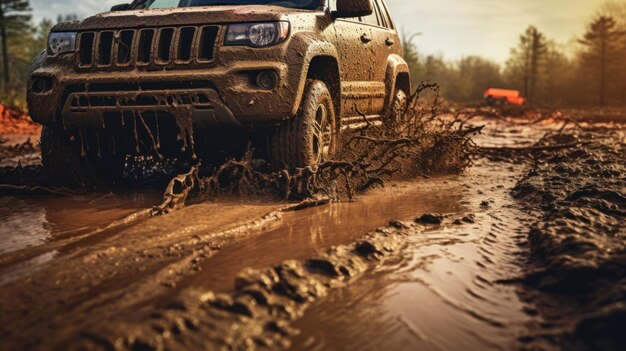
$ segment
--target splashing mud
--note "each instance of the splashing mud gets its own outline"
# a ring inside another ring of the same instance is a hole
[[[470,159],[476,150],[471,138],[481,131],[483,127],[468,127],[456,116],[443,116],[439,114],[439,102],[437,98],[425,105],[419,96],[432,90],[437,93],[437,85],[420,85],[403,110],[397,112],[399,121],[374,124],[362,113],[363,122],[358,128],[343,130],[337,153],[331,157],[335,160],[293,171],[287,170],[266,173],[267,164],[254,158],[254,150],[249,150],[241,161],[233,160],[221,166],[210,176],[201,181],[204,195],[215,197],[224,194],[242,196],[272,195],[284,200],[301,200],[311,198],[327,198],[335,200],[349,200],[375,186],[384,186],[386,180],[445,173],[452,174],[461,172],[471,163]]]

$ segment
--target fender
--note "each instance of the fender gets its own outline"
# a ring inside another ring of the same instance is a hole
[[[297,112],[304,94],[305,85],[310,65],[314,58],[322,56],[327,57],[331,57],[338,61],[338,53],[335,46],[322,37],[312,32],[303,32],[295,35],[291,40],[288,49],[285,51],[290,54],[287,58],[286,62],[291,67],[289,81],[296,87],[294,103],[292,110],[291,116],[295,116]]]
[[[385,108],[384,111],[388,110],[392,103],[394,98],[394,93],[396,90],[396,84],[398,75],[403,73],[410,74],[410,71],[408,65],[404,59],[400,55],[393,54],[388,57],[385,80],[386,92]],[[409,80],[409,85],[407,95],[410,95],[411,91],[410,82]]]

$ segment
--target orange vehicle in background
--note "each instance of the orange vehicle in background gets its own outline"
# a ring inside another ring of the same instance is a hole
[[[485,91],[484,96],[488,105],[492,106],[499,105],[514,105],[521,106],[525,104],[526,100],[524,97],[522,97],[520,92],[516,90],[496,89],[491,88]]]

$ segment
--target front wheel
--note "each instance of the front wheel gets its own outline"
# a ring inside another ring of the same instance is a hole
[[[335,152],[337,145],[337,117],[331,96],[325,83],[318,80],[307,80],[302,101],[297,115],[293,118],[283,121],[274,132],[270,149],[272,166],[276,169],[283,169],[292,170],[320,164],[331,159]]]

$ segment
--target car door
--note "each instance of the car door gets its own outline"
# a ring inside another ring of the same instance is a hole
[[[382,112],[385,106],[386,82],[385,81],[389,55],[396,54],[401,54],[401,43],[397,42],[398,38],[383,0],[373,0],[374,10],[377,19],[377,23],[373,22],[370,24],[372,35],[372,49],[375,53],[373,60],[374,60],[371,78],[373,89],[376,89],[372,93],[372,102],[371,113],[378,114]]]
[[[372,36],[371,27],[363,24],[360,18],[341,19],[335,19],[334,24],[336,35],[333,45],[338,49],[339,63],[341,74],[342,116],[356,116],[361,112],[368,115],[372,113],[372,105],[369,99],[370,94],[368,85],[371,79],[371,72],[374,67],[374,51],[372,48]],[[336,0],[330,0],[330,10],[336,10]]]

